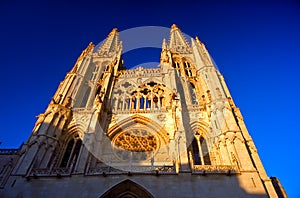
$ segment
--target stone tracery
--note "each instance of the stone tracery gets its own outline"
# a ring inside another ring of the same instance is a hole
[[[113,110],[149,110],[160,109],[171,105],[172,95],[171,91],[168,90],[164,85],[151,81],[141,86],[137,87],[129,82],[124,82],[126,83],[121,84],[114,89],[113,96]]]
[[[139,152],[150,151],[154,151],[158,148],[158,144],[157,140],[155,136],[144,129],[131,129],[133,130],[123,132],[119,134],[115,137],[113,141],[115,146],[122,149],[129,151]]]

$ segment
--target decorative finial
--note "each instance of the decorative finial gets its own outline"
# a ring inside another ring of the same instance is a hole
[[[117,33],[118,33],[118,29],[117,28],[113,28],[111,32],[110,32],[108,36],[111,36]]]
[[[197,35],[196,37],[196,42],[198,43],[202,43],[198,37]]]
[[[164,37],[162,45],[162,50],[166,50],[167,48],[166,39]]]
[[[176,24],[174,24],[171,26],[171,30],[174,30],[179,29]]]
[[[92,43],[94,42],[90,42],[88,46],[89,47],[93,47],[96,46]]]

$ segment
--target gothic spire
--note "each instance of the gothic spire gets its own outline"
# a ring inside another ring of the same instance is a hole
[[[165,37],[163,40],[162,46],[162,50],[167,50],[168,49]]]
[[[79,67],[83,60],[89,53],[93,51],[95,46],[94,45],[92,42],[90,42],[86,49],[83,50],[81,54],[78,58],[74,66],[69,73],[72,74],[78,73],[77,72]]]
[[[169,48],[170,46],[171,51],[181,52],[185,52],[189,51],[190,48],[188,43],[181,31],[177,26],[178,25],[173,24],[171,27],[169,43]]]
[[[121,43],[119,38],[119,34],[117,28],[115,28],[108,34],[107,38],[106,38],[98,49],[97,52],[101,55],[109,55],[118,51]]]
[[[210,56],[208,51],[205,46],[204,43],[201,42],[197,36],[196,35],[195,41],[196,39],[196,42],[199,47],[201,56],[203,61],[205,65],[213,65],[213,63]]]

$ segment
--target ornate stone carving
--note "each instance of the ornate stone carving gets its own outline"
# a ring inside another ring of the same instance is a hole
[[[195,174],[199,173],[201,174],[205,173],[216,174],[226,174],[230,173],[231,174],[235,174],[239,173],[239,169],[235,166],[231,165],[194,165],[193,167],[193,171],[191,171]]]
[[[161,122],[165,121],[166,119],[166,115],[164,114],[159,114],[157,117],[157,119]]]
[[[113,140],[114,145],[121,149],[123,149],[127,151],[141,152],[148,151],[155,151],[158,147],[157,139],[156,139],[154,135],[153,135],[147,131],[142,129],[132,129],[134,130],[127,131],[117,135]]]

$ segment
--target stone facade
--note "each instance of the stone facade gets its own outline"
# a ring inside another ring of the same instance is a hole
[[[169,42],[163,41],[160,62],[157,68],[145,68],[141,66],[130,70],[125,69],[122,59],[122,46],[117,29],[113,30],[98,49],[92,43],[83,51],[72,69],[60,84],[51,102],[44,113],[39,115],[31,135],[27,141],[18,152],[18,156],[3,164],[10,164],[10,170],[3,173],[1,196],[6,197],[134,197],[218,197],[226,195],[233,197],[278,197],[270,179],[266,174],[252,139],[247,130],[239,109],[235,105],[223,77],[214,65],[205,46],[197,37],[188,43],[177,26],[172,25]]]

